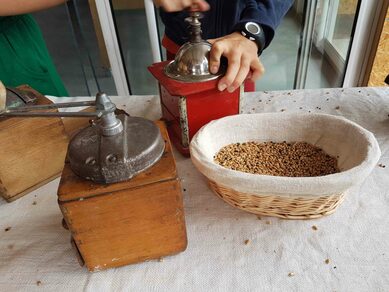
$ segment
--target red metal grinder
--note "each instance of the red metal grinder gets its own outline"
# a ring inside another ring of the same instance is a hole
[[[222,92],[218,90],[217,85],[219,80],[224,73],[226,68],[225,64],[220,66],[220,71],[216,74],[211,74],[209,70],[209,53],[211,49],[211,44],[201,38],[201,24],[199,20],[201,13],[192,11],[186,20],[189,24],[190,41],[181,46],[175,57],[174,61],[167,61],[153,64],[148,69],[159,82],[159,87],[163,118],[166,122],[169,135],[176,148],[184,155],[189,155],[189,142],[199,129],[210,121],[229,115],[239,114],[242,92],[242,86],[231,93],[226,90]]]

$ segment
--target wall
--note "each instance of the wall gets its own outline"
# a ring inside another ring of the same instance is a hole
[[[358,1],[358,0],[340,0],[339,3],[338,13],[341,14],[353,14],[354,16],[355,10],[356,5],[357,7]]]

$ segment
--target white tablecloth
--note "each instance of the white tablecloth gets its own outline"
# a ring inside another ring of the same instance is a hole
[[[319,112],[345,116],[373,132],[378,140],[383,154],[380,161],[386,168],[378,166],[361,187],[353,190],[334,214],[321,219],[305,221],[290,221],[272,218],[259,219],[254,215],[232,208],[214,195],[209,189],[204,179],[195,169],[190,160],[176,153],[179,175],[183,180],[185,212],[189,244],[186,251],[178,255],[165,258],[162,262],[152,261],[94,273],[90,273],[79,265],[69,242],[70,235],[61,225],[62,216],[57,205],[56,192],[59,180],[55,180],[12,203],[0,202],[0,291],[193,291],[389,291],[389,88],[355,88],[273,92],[261,92],[246,94],[243,112],[271,112],[284,110],[288,112]],[[160,116],[159,101],[157,96],[133,96],[129,97],[114,97],[113,102],[133,115],[140,115],[154,120]],[[314,224],[318,230],[311,229]]]

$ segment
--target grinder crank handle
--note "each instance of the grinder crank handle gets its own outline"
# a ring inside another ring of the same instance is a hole
[[[55,109],[62,108],[66,108],[84,106],[93,106],[95,105],[95,101],[84,101],[80,102],[76,102],[62,103],[57,103],[42,105],[25,106],[6,109],[6,111],[11,112],[22,112],[34,110]]]
[[[18,111],[12,112],[14,111],[7,112],[9,111],[2,111],[4,112],[0,112],[0,118],[3,117],[84,117],[88,118],[95,117],[99,118],[103,116],[103,112],[102,111],[90,112],[22,112]]]
[[[57,103],[45,105],[27,106],[19,107],[8,109],[0,110],[0,117],[5,116],[13,116],[36,117],[88,117],[86,118],[95,117],[99,118],[104,115],[112,113],[116,110],[116,106],[111,101],[106,94],[102,93],[97,93],[95,101],[70,102],[68,103]],[[96,106],[96,112],[34,112],[34,110],[42,110],[64,108],[79,107],[82,106]]]
[[[84,106],[94,106],[96,101],[85,101],[83,102],[79,102],[63,103],[43,105],[31,106],[26,106],[9,109],[5,109],[4,111],[0,111],[0,116],[13,116],[36,117],[92,117],[96,117],[98,118],[102,116],[103,112],[99,111],[93,112],[31,112],[37,110],[44,110],[51,109],[66,108]]]

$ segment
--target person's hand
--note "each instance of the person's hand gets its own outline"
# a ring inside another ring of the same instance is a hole
[[[204,11],[209,10],[210,7],[208,3],[204,0],[154,0],[154,2],[157,6],[161,6],[166,12],[173,12],[180,11],[186,8],[190,8],[195,10],[198,11]]]
[[[220,58],[223,56],[228,59],[228,66],[227,71],[224,77],[222,77],[218,84],[218,88],[221,92],[226,89],[230,92],[232,92],[238,88],[248,76],[253,81],[257,80],[264,72],[264,68],[257,55],[258,49],[256,43],[246,38],[237,32],[231,34],[217,39],[212,39],[208,40],[212,45],[210,53],[210,72],[214,74],[218,72],[220,65]]]

